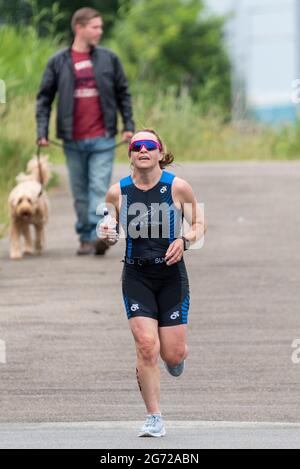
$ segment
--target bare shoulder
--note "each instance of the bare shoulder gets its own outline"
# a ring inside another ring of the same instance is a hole
[[[185,180],[181,178],[176,176],[173,183],[175,188],[179,191],[190,189],[192,189],[191,185]]]
[[[121,192],[120,185],[121,184],[117,183],[110,187],[106,195],[106,203],[112,215],[116,217],[117,221],[119,214],[120,210],[120,206]]]
[[[112,202],[118,202],[121,194],[120,184],[118,182],[110,187],[107,193],[107,195],[106,200]]]
[[[181,201],[190,200],[195,197],[194,196],[193,190],[190,184],[185,180],[181,178],[177,177],[175,177],[173,184],[173,194],[175,198],[176,199]]]

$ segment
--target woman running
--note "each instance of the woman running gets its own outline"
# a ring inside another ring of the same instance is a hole
[[[138,436],[163,437],[166,433],[160,407],[160,372],[158,364],[159,355],[164,362],[166,370],[174,377],[178,377],[183,373],[188,352],[186,341],[186,332],[190,299],[189,282],[183,257],[184,251],[201,238],[206,230],[202,213],[198,205],[191,187],[188,182],[163,169],[174,161],[173,155],[165,152],[163,142],[155,131],[148,129],[135,134],[130,142],[129,153],[133,170],[132,174],[111,187],[107,193],[106,202],[111,215],[117,224],[116,228],[104,223],[100,226],[99,236],[111,246],[118,242],[119,222],[122,226],[126,237],[126,252],[124,262],[122,291],[125,306],[136,347],[137,359],[136,372],[138,384],[148,413],[146,421]],[[183,217],[188,223],[191,229],[185,236],[181,235]]]

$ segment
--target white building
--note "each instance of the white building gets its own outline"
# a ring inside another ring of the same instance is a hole
[[[300,20],[300,0],[205,0],[212,11],[223,14],[232,12],[232,16],[228,23],[229,48],[233,66],[233,89],[235,114],[241,115],[243,111],[242,100],[240,99],[241,91],[245,92],[246,108],[254,113],[263,121],[270,123],[278,123],[295,120],[299,106],[293,102],[293,84],[296,79],[300,79]],[[300,87],[298,83],[298,92]]]

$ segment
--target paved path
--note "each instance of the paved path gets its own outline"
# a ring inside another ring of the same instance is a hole
[[[209,226],[204,249],[186,254],[192,292],[189,341],[190,353],[186,374],[182,379],[173,380],[162,371],[162,411],[168,421],[233,421],[300,422],[299,390],[300,366],[292,363],[292,342],[300,337],[299,295],[300,273],[300,164],[296,162],[280,163],[229,163],[189,164],[176,166],[175,172],[191,182],[200,201],[205,201],[206,218]],[[144,420],[144,410],[135,381],[135,357],[133,341],[129,332],[121,295],[121,260],[124,247],[123,241],[103,259],[91,257],[83,259],[73,256],[77,243],[73,230],[74,216],[68,191],[65,185],[51,193],[52,213],[48,231],[48,250],[42,258],[27,258],[21,262],[11,262],[8,258],[8,240],[0,240],[0,340],[5,341],[7,364],[0,364],[0,423],[71,422]],[[114,181],[129,173],[128,165],[115,165]]]
[[[13,424],[0,426],[0,448],[11,449],[26,449],[30,448],[39,449],[104,449],[108,450],[119,449],[138,449],[147,451],[151,449],[160,450],[164,453],[166,449],[257,449],[300,449],[300,425],[260,423],[245,423],[181,421],[174,421],[166,422],[167,435],[162,439],[138,438],[137,435],[141,422],[111,422],[63,423],[20,425]]]

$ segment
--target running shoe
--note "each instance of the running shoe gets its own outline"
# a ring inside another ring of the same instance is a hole
[[[155,414],[151,414],[153,415],[148,415],[146,421],[139,434],[139,437],[162,437],[166,435],[166,432],[162,416]]]
[[[165,367],[169,374],[173,376],[174,377],[178,377],[182,375],[185,369],[185,359],[183,362],[175,366],[171,366],[164,362]]]
[[[92,243],[86,242],[81,242],[79,247],[77,251],[77,255],[80,256],[86,256],[92,254],[94,251],[94,246]]]

